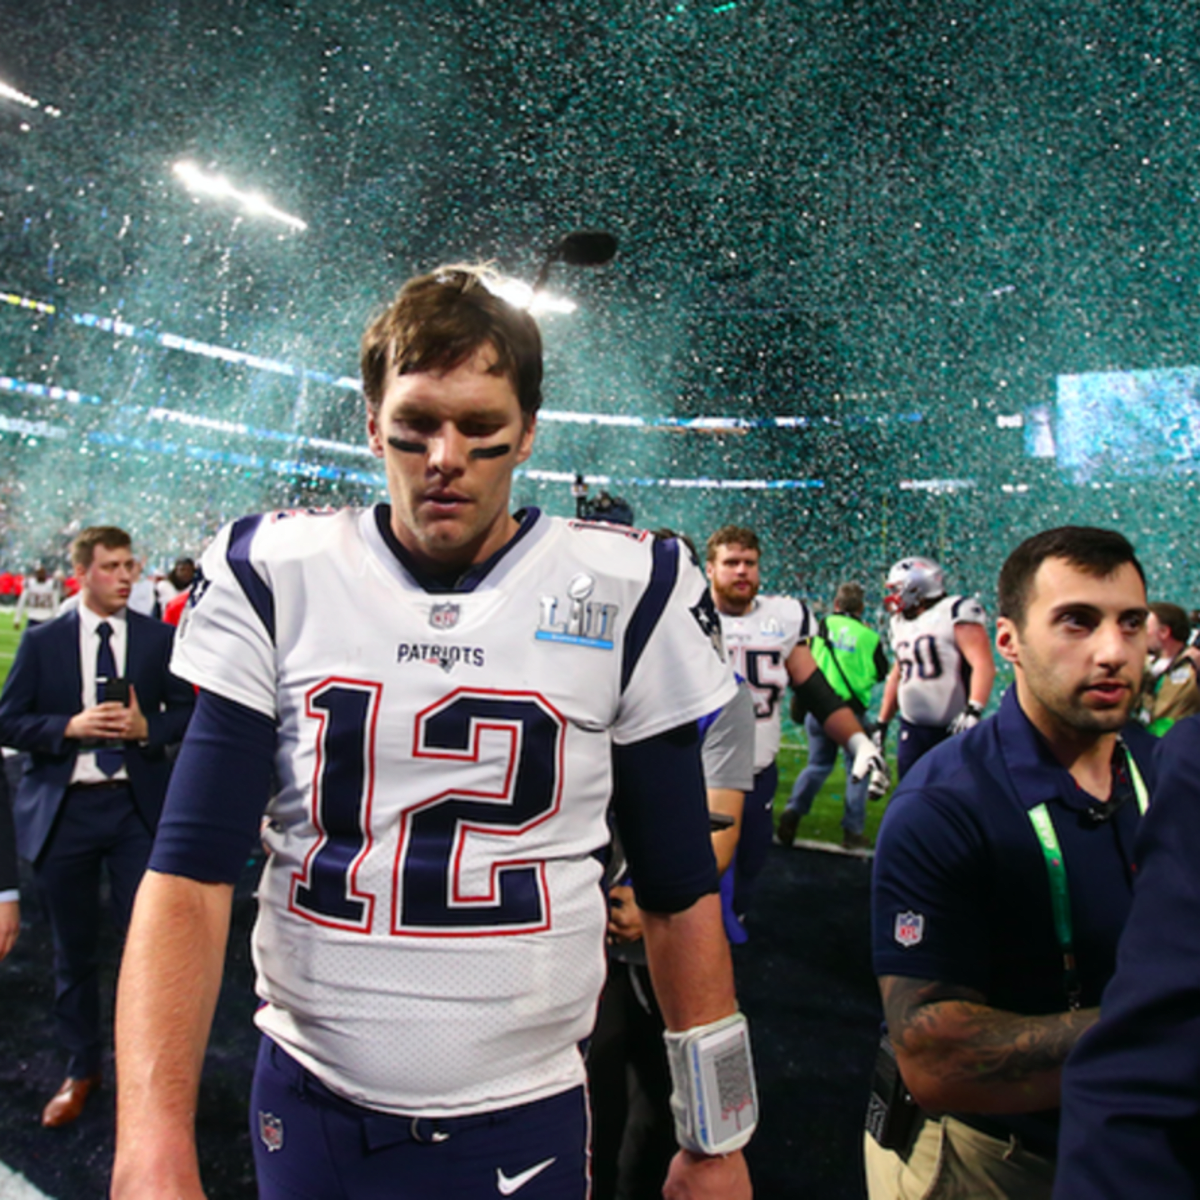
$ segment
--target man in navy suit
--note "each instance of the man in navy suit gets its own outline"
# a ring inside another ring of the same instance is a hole
[[[29,752],[30,758],[13,802],[18,851],[32,864],[50,917],[55,944],[56,1030],[70,1057],[64,1084],[43,1110],[42,1125],[54,1127],[74,1122],[99,1082],[102,1051],[98,973],[101,867],[106,866],[117,917],[124,929],[149,854],[171,769],[168,749],[181,740],[193,707],[193,689],[168,671],[174,630],[126,608],[135,570],[129,535],[116,527],[92,527],[79,534],[72,546],[73,566],[81,587],[78,609],[25,633],[0,699],[0,743]]]

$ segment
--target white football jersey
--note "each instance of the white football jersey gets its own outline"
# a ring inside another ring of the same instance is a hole
[[[911,619],[899,613],[890,618],[890,641],[899,664],[900,676],[898,696],[900,714],[909,724],[945,727],[966,707],[968,696],[968,668],[955,642],[955,625],[967,623],[986,625],[986,617],[980,604],[972,597],[944,596],[923,612]]]
[[[373,1110],[446,1117],[494,1109],[553,1095],[585,1079],[577,1044],[590,1033],[604,972],[605,906],[596,851],[607,843],[612,744],[638,742],[715,710],[736,690],[703,578],[685,551],[629,528],[569,522],[534,514],[473,590],[430,594],[405,569],[376,520],[383,509],[248,517],[223,530],[203,558],[201,579],[179,634],[171,669],[198,685],[254,709],[278,722],[277,792],[268,805],[265,841],[269,851],[253,942],[262,1029],[334,1091]]]
[[[60,597],[59,586],[55,580],[49,579],[39,582],[34,576],[26,578],[13,619],[18,622],[22,613],[26,614],[28,624],[38,624],[52,619],[57,615]]]
[[[763,770],[773,762],[779,750],[781,738],[780,702],[790,682],[785,663],[795,646],[809,641],[815,628],[809,609],[802,602],[786,596],[758,595],[746,614],[738,617],[720,613],[721,628],[726,647],[736,671],[747,681],[754,698],[756,722],[755,772]]]

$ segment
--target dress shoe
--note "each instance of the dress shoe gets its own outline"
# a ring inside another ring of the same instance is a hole
[[[865,835],[852,833],[848,832],[844,832],[842,845],[844,850],[865,850],[870,848],[870,841]]]
[[[89,1095],[101,1086],[101,1075],[97,1073],[81,1078],[67,1077],[58,1091],[45,1107],[42,1114],[41,1123],[44,1127],[55,1128],[67,1125],[75,1121],[81,1114]]]

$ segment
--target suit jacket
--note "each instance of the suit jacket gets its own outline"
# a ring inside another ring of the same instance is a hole
[[[30,757],[13,801],[18,849],[24,858],[36,862],[46,845],[71,777],[80,742],[63,736],[70,717],[81,710],[82,679],[79,650],[79,615],[74,611],[38,627],[26,629],[0,698],[0,744],[28,751]],[[181,740],[194,706],[194,692],[190,685],[168,671],[175,629],[128,609],[125,676],[130,680],[148,725],[147,743],[125,743],[125,764],[135,805],[151,830],[156,829],[173,761],[167,751]]]
[[[19,882],[15,834],[7,778],[1,762],[0,765],[0,892],[16,888]]]

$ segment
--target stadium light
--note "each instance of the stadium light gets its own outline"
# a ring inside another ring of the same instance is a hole
[[[208,196],[218,199],[230,199],[239,204],[245,213],[251,216],[261,216],[276,220],[298,231],[307,230],[306,222],[275,207],[261,193],[244,191],[237,188],[223,175],[206,173],[193,163],[182,160],[173,165],[174,173],[189,191],[198,196]]]
[[[9,100],[28,108],[42,111],[53,118],[62,116],[61,110],[51,105],[44,105],[36,99],[5,83],[0,80],[0,99]]]
[[[515,307],[525,309],[535,316],[544,313],[557,313],[568,314],[576,311],[577,305],[568,299],[557,297],[543,291],[538,291],[522,281],[506,276],[494,276],[484,281],[490,290]]]

